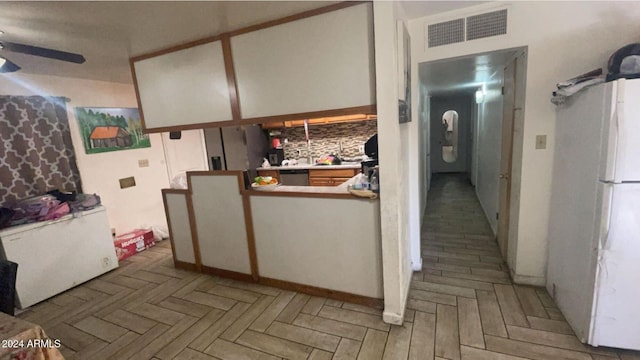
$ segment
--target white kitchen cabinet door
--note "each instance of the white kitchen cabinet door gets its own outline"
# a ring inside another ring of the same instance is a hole
[[[375,75],[373,45],[372,4],[363,4],[231,37],[231,44],[242,118],[250,118],[347,108],[375,104]]]
[[[176,127],[197,124],[226,121],[232,120],[231,104],[230,100],[221,41],[216,41],[141,60],[134,62],[135,74],[138,90],[138,94],[144,117],[145,128],[151,130],[159,128]]]
[[[186,190],[182,193],[173,192],[167,191],[163,191],[163,195],[167,210],[166,215],[169,226],[170,224],[172,248],[174,260],[184,263],[191,264],[196,264],[195,252],[193,245],[193,236],[190,224],[188,206],[188,194]]]

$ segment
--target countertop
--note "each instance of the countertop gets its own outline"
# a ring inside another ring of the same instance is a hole
[[[362,164],[358,163],[344,163],[340,165],[316,165],[304,164],[281,166],[259,167],[255,170],[261,171],[259,170],[291,170],[316,169],[320,170],[325,169],[360,169]]]
[[[348,180],[337,186],[296,186],[280,185],[272,189],[254,190],[252,191],[261,192],[287,192],[310,193],[335,194],[349,194],[348,185],[360,182],[362,174],[357,174]]]

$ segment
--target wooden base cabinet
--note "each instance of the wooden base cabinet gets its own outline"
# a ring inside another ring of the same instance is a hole
[[[351,178],[358,173],[358,169],[320,169],[316,170],[309,170],[309,186],[337,186],[343,183]]]

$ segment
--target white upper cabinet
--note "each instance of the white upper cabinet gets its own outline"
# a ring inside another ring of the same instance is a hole
[[[372,6],[366,3],[230,37],[241,113],[243,119],[356,107],[375,104],[375,75],[373,45]]]
[[[215,41],[141,60],[135,61],[134,65],[139,98],[144,118],[145,128],[151,130],[160,128],[173,127],[232,120],[231,104],[221,41]]]

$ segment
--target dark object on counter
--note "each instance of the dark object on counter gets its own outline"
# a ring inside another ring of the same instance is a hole
[[[619,49],[612,54],[608,61],[608,73],[605,81],[610,81],[622,78],[631,79],[640,78],[640,43],[631,43]]]
[[[377,137],[378,137],[377,133],[374,135],[366,141],[364,146],[365,154],[371,158],[377,159],[378,157],[378,141]]]
[[[7,260],[0,260],[0,312],[13,316],[14,316],[15,302],[15,285],[16,281],[18,264]]]
[[[71,212],[83,211],[93,209],[101,204],[101,200],[99,195],[95,194],[79,194],[76,200],[70,203]]]
[[[373,172],[374,168],[374,167],[378,165],[378,160],[377,159],[373,160],[365,161],[361,162],[361,173],[365,176],[366,176],[369,181],[371,180],[371,176]]]
[[[339,165],[343,162],[342,161],[337,155],[327,155],[320,158],[316,163],[316,165]]]
[[[62,192],[56,189],[57,190],[52,190],[47,192],[47,194],[53,195],[55,198],[61,202],[68,202],[75,201],[78,194],[74,191],[70,192]]]
[[[222,166],[221,157],[219,156],[213,156],[211,157],[212,169],[215,170],[222,170]]]
[[[271,166],[280,166],[285,159],[284,153],[284,149],[270,149],[267,154],[267,158]]]
[[[379,170],[375,167],[372,172],[370,177],[370,181],[371,191],[375,193],[379,193]]]

